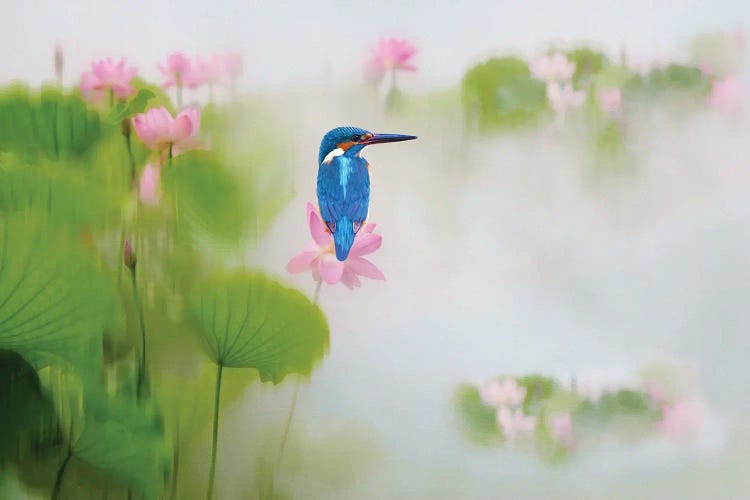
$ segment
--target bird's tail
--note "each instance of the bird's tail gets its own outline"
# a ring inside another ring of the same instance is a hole
[[[336,222],[335,232],[333,234],[336,256],[339,261],[345,261],[353,244],[355,236],[353,223],[345,216]]]

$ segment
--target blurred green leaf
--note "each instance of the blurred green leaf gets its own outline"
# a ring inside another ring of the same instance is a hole
[[[469,384],[462,384],[457,389],[454,398],[456,408],[463,424],[463,428],[467,438],[473,442],[480,444],[489,444],[504,440],[498,427],[496,416],[496,409],[485,405],[481,400],[477,387]]]
[[[0,349],[0,429],[0,464],[11,462],[27,452],[35,454],[50,446],[55,442],[58,428],[54,405],[43,389],[36,371],[18,354],[12,351]]]
[[[576,64],[576,70],[573,77],[573,83],[576,88],[583,85],[604,68],[606,64],[607,60],[606,56],[602,53],[586,47],[581,47],[564,53],[568,59]]]
[[[148,108],[154,108],[164,106],[173,114],[174,111],[170,97],[161,86],[151,83],[137,76],[131,80],[131,85],[138,91],[139,95],[141,91],[146,91],[151,94],[151,96],[148,101]],[[132,112],[141,112],[144,108],[140,110],[135,110]]]
[[[206,152],[191,152],[173,159],[172,165],[165,167],[162,180],[165,191],[171,198],[174,205],[177,222],[183,230],[207,234],[226,242],[236,243],[245,235],[247,214],[235,179]]]
[[[62,361],[78,367],[101,367],[101,348],[97,358],[92,358],[91,347],[93,339],[101,342],[102,332],[114,319],[121,318],[112,286],[98,271],[91,262],[91,256],[81,251],[80,247],[53,229],[38,222],[38,218],[28,214],[0,217],[0,348],[17,351],[37,369],[47,364]]]
[[[92,181],[82,173],[63,168],[53,164],[47,168],[9,165],[0,158],[0,212],[15,213],[32,210],[39,214],[44,214],[46,220],[54,225],[64,225],[69,228],[76,229],[86,228],[91,229],[100,228],[119,220],[121,208],[119,192],[113,192],[105,187]]]
[[[124,481],[136,489],[147,498],[157,498],[169,474],[169,462],[171,455],[164,439],[163,429],[157,417],[137,404],[134,400],[116,399],[95,401],[90,397],[84,426],[72,445],[72,452],[75,457]]]
[[[475,123],[480,129],[501,128],[515,128],[532,123],[546,107],[546,87],[543,83],[532,78],[526,62],[516,58],[507,57],[499,59],[492,59],[469,70],[464,77],[462,84],[462,100],[465,113],[470,123]]]
[[[286,375],[293,374],[309,375],[314,365],[322,356],[328,347],[329,337],[328,324],[321,310],[299,291],[289,288],[259,272],[241,271],[228,276],[218,277],[204,284],[192,297],[191,308],[205,350],[212,361],[225,367],[256,368],[262,381],[280,382]]]
[[[137,113],[143,112],[151,99],[155,97],[155,93],[148,89],[142,88],[137,93],[135,97],[129,101],[125,102],[120,102],[110,110],[109,116],[107,120],[110,125],[120,125],[124,119],[128,118]]]
[[[40,155],[55,159],[80,157],[99,139],[101,127],[99,117],[95,112],[89,110],[79,96],[63,94],[58,89],[44,89],[38,94],[32,94],[27,87],[15,85],[0,90],[0,151],[15,152],[30,158],[35,158]]]
[[[518,385],[526,389],[526,396],[524,400],[523,408],[525,413],[536,414],[541,403],[551,398],[558,389],[559,385],[557,381],[550,377],[532,374],[515,378]]]

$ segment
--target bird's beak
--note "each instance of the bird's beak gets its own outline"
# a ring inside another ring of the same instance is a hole
[[[368,145],[383,143],[393,142],[397,142],[410,140],[417,139],[417,136],[397,134],[372,134],[372,136],[361,143]]]

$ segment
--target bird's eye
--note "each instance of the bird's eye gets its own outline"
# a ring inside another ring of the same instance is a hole
[[[351,138],[352,142],[358,143],[361,139],[361,136],[359,135],[353,135]]]

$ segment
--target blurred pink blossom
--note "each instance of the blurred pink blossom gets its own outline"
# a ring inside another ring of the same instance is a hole
[[[622,105],[622,98],[621,89],[612,87],[614,88],[608,88],[602,89],[599,93],[599,104],[602,111],[607,114],[613,116],[617,116],[621,113]]]
[[[559,114],[563,114],[572,109],[580,108],[585,99],[585,93],[582,91],[577,91],[573,89],[572,85],[568,83],[563,86],[559,83],[553,82],[547,84],[547,97],[553,109]]]
[[[242,56],[240,54],[231,52],[220,56],[221,68],[224,75],[231,81],[235,80],[241,76],[244,68]]]
[[[514,378],[510,377],[506,377],[501,383],[498,379],[493,379],[486,382],[479,387],[480,397],[485,405],[495,407],[515,407],[522,404],[526,395],[526,388],[519,386]]]
[[[671,404],[662,406],[662,418],[657,424],[657,428],[673,439],[681,439],[693,437],[699,432],[701,427],[703,414],[701,406],[694,402],[679,400]]]
[[[361,256],[370,254],[379,249],[382,243],[382,236],[373,233],[376,225],[371,223],[364,225],[356,236],[348,257],[344,262],[338,261],[335,254],[332,236],[327,230],[316,209],[312,204],[308,203],[306,208],[310,232],[313,239],[301,253],[292,258],[286,266],[286,270],[294,275],[311,269],[313,277],[316,281],[322,280],[331,285],[341,282],[350,289],[361,286],[358,275],[377,280],[385,280],[384,275],[374,264]]]
[[[379,82],[388,71],[395,70],[417,71],[417,67],[410,61],[418,50],[411,43],[406,40],[393,38],[388,39],[380,39],[377,45],[371,49],[370,58],[366,61],[365,68],[365,75],[368,81]]]
[[[569,82],[575,73],[576,67],[575,62],[570,62],[564,54],[560,53],[556,53],[549,56],[539,56],[529,63],[529,68],[533,77],[548,83],[555,82]]]
[[[222,82],[223,72],[223,66],[222,59],[218,56],[212,56],[208,58],[197,57],[191,67],[190,71],[185,77],[185,85],[191,88],[197,88],[203,85],[214,85]]]
[[[181,52],[176,52],[168,56],[167,61],[165,65],[160,64],[157,66],[160,72],[165,76],[165,80],[162,85],[163,87],[168,88],[174,86],[180,86],[184,85],[185,80],[191,72],[191,61]]]
[[[709,105],[722,113],[730,114],[739,112],[742,109],[745,96],[745,90],[743,87],[743,83],[739,78],[729,75],[722,79],[716,79],[712,81],[712,86],[708,101]]]
[[[112,90],[113,94],[119,99],[125,99],[133,94],[136,90],[129,84],[136,73],[136,69],[132,67],[126,67],[126,59],[122,58],[119,62],[115,63],[110,57],[103,60],[91,62],[91,72],[83,73],[81,78],[80,89],[83,95],[87,98],[96,101],[100,100],[103,96],[106,90]]]
[[[203,146],[197,138],[200,127],[200,110],[195,108],[188,108],[182,111],[174,118],[164,106],[151,109],[144,113],[137,114],[132,118],[132,123],[137,135],[148,148],[157,151],[165,151],[172,147],[172,155],[176,156],[186,150]]]
[[[502,407],[497,410],[496,416],[498,425],[507,440],[512,441],[525,434],[532,432],[535,428],[537,420],[535,416],[526,416],[521,409],[512,410],[506,407]]]
[[[567,413],[559,413],[551,414],[549,418],[550,431],[554,440],[564,447],[570,447],[574,444],[574,439],[572,425],[572,419],[571,414],[566,412]]]
[[[160,167],[148,164],[144,167],[139,184],[139,193],[142,203],[153,206],[158,205],[161,196],[160,187]]]

